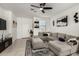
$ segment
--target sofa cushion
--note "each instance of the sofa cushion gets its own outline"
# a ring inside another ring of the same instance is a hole
[[[58,40],[58,36],[56,35],[59,33],[52,33],[49,35],[53,38],[51,39]]]
[[[53,38],[54,37],[57,37],[58,33],[52,33]]]
[[[65,40],[67,41],[72,38],[77,38],[74,36],[66,34],[66,36]]]
[[[59,33],[58,34],[58,39],[60,37],[65,39],[66,35],[67,34]]]
[[[71,49],[71,46],[69,45],[65,42],[61,42],[57,40],[53,41],[49,41],[49,46],[50,44],[52,48],[53,47],[60,52],[66,51]]]

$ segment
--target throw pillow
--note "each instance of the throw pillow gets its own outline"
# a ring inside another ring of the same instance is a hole
[[[43,36],[48,36],[48,34],[46,33],[44,33]]]
[[[59,41],[64,42],[65,42],[65,39],[60,37],[59,36]]]
[[[77,41],[76,38],[72,38],[68,40],[68,44],[71,45],[77,45]]]

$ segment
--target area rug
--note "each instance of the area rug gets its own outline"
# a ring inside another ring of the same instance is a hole
[[[28,40],[26,42],[26,47],[25,56],[55,56],[55,54],[48,49],[47,48],[34,50],[32,48],[31,42],[32,41]]]
[[[56,56],[51,50],[47,49],[41,49],[33,50],[32,48],[31,41],[29,40],[27,40],[26,43],[25,56]],[[68,56],[79,56],[79,53],[74,53],[70,55]]]
[[[32,55],[35,56],[55,56],[55,54],[48,49],[40,49],[38,50],[32,50]]]

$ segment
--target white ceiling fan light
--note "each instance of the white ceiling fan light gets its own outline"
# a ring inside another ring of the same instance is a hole
[[[43,8],[40,8],[40,10],[43,10]]]

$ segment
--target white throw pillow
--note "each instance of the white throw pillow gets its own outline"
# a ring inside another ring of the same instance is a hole
[[[67,41],[69,42],[71,40],[76,40],[77,42],[76,38],[71,38]]]
[[[77,43],[77,39],[76,38],[72,38],[68,40],[67,43],[72,46],[73,46],[73,42],[70,41],[76,41]]]

